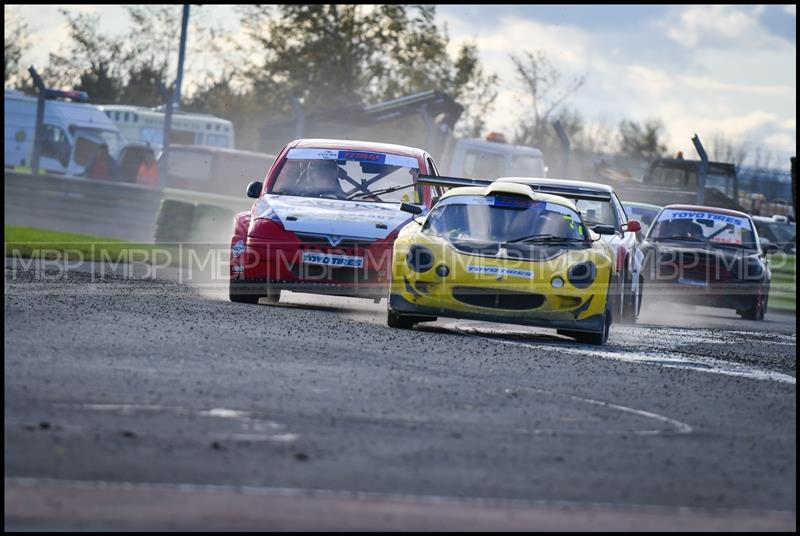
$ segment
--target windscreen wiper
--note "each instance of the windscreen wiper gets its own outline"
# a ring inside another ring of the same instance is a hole
[[[359,197],[366,196],[377,196],[383,194],[390,193],[402,189],[415,186],[412,182],[411,184],[389,187],[384,189],[372,191],[364,192],[360,192],[352,195],[347,198],[349,200],[355,199]]]
[[[538,241],[557,242],[582,242],[585,240],[576,238],[562,237],[550,234],[536,234],[527,236],[507,241],[504,243],[511,244],[509,243],[530,242]]]

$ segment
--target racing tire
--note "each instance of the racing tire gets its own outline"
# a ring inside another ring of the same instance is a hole
[[[611,312],[614,322],[621,322],[624,310],[626,293],[625,292],[625,282],[621,278],[619,274],[613,273],[609,289],[609,303],[607,307]]]
[[[275,304],[279,303],[281,295],[281,289],[273,290],[275,289],[269,289],[267,295],[263,296],[265,300],[268,304]]]
[[[392,328],[399,329],[412,329],[416,322],[413,317],[405,316],[396,314],[391,311],[387,311],[387,325]]]
[[[232,302],[239,303],[258,304],[259,300],[261,296],[240,285],[235,284],[232,280],[229,284],[229,300]]]
[[[611,312],[607,309],[604,314],[604,327],[602,332],[572,332],[572,337],[576,339],[576,341],[584,344],[599,345],[605,345],[608,339],[611,322]]]
[[[765,316],[767,301],[767,295],[761,292],[753,296],[752,304],[749,308],[739,312],[741,318],[746,320],[763,321]]]
[[[619,320],[620,324],[626,324],[630,325],[635,324],[638,317],[641,303],[641,279],[640,277],[639,295],[634,294],[632,287],[632,278],[626,269],[626,275],[623,282],[622,311]]]

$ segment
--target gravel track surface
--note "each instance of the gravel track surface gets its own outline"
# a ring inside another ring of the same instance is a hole
[[[285,293],[279,306],[231,304],[221,286],[95,276],[80,271],[52,274],[5,268],[5,494],[31,488],[13,479],[233,486],[389,494],[420,497],[475,498],[543,504],[598,505],[609,509],[666,508],[668,512],[713,512],[739,527],[738,515],[779,520],[773,528],[794,528],[796,495],[796,330],[793,317],[768,315],[766,322],[746,322],[727,312],[707,309],[646,312],[637,326],[613,326],[607,347],[582,346],[545,329],[443,320],[406,331],[386,327],[384,302]],[[26,517],[14,509],[6,499],[6,527],[95,527],[38,513]],[[106,519],[99,527],[122,526]]]

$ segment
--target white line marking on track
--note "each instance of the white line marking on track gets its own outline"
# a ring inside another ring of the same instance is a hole
[[[254,412],[219,408],[215,408],[208,410],[200,410],[174,406],[122,404],[56,404],[56,406],[91,410],[96,411],[119,412],[125,415],[131,415],[137,412],[167,412],[182,415],[197,415],[205,417],[228,419],[238,421],[242,429],[248,433],[235,433],[217,434],[213,437],[217,439],[237,441],[271,441],[283,443],[293,442],[299,439],[299,434],[285,432],[287,426],[277,422],[260,418],[254,416]]]
[[[692,433],[693,429],[689,424],[658,414],[618,404],[572,395],[561,395],[552,391],[535,388],[529,388],[530,390],[549,395],[566,397],[572,400],[598,406],[609,408],[620,411],[637,415],[667,424],[675,428],[675,433],[682,434]],[[658,435],[664,433],[664,430],[635,430],[630,432],[639,435]]]
[[[519,341],[512,341],[486,336],[486,331],[470,328],[464,328],[456,325],[451,328],[466,335],[475,336],[488,341],[540,350],[545,347],[554,348],[563,353],[582,355],[635,363],[661,366],[667,368],[674,368],[760,380],[769,380],[796,385],[796,378],[782,373],[754,369],[748,366],[707,357],[697,357],[690,360],[680,354],[661,352],[652,352],[644,353],[625,350],[591,350],[584,348],[576,348],[568,343],[561,345],[527,343]],[[491,334],[500,336],[508,334],[495,331]]]
[[[691,426],[683,422],[654,413],[625,406],[576,396],[570,396],[571,399],[605,407],[609,407],[620,411],[627,412],[656,420],[669,424],[676,428],[677,433],[686,434],[691,433],[693,430]],[[648,435],[652,435],[660,433],[660,431],[643,430],[645,431],[634,431],[635,434]]]

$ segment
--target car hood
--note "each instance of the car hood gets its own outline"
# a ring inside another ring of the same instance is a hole
[[[401,211],[399,203],[375,203],[278,195],[263,195],[253,207],[253,218],[266,218],[279,221],[285,229],[292,232],[319,235],[333,235],[345,238],[357,238],[380,239],[386,238],[392,232],[410,221],[411,217],[409,213]]]
[[[708,244],[700,244],[692,242],[668,241],[661,241],[657,242],[648,240],[643,247],[648,249],[653,248],[659,252],[664,253],[674,252],[684,254],[695,254],[708,257],[717,257],[727,259],[739,259],[747,257],[759,257],[757,250],[723,247],[718,247]]]
[[[499,258],[505,259],[520,260],[539,262],[552,260],[571,251],[583,251],[591,248],[583,246],[568,246],[557,244],[504,243],[502,246],[505,251],[505,256]],[[447,240],[451,246],[461,253],[496,258],[502,245],[495,241],[485,241],[461,240],[452,238]]]
[[[726,280],[730,279],[749,280],[760,280],[767,269],[763,260],[757,251],[744,249],[717,247],[676,242],[669,244],[662,242],[655,243],[647,241],[644,248],[645,262],[668,263],[677,262],[683,270],[696,271],[712,270],[714,280]]]

